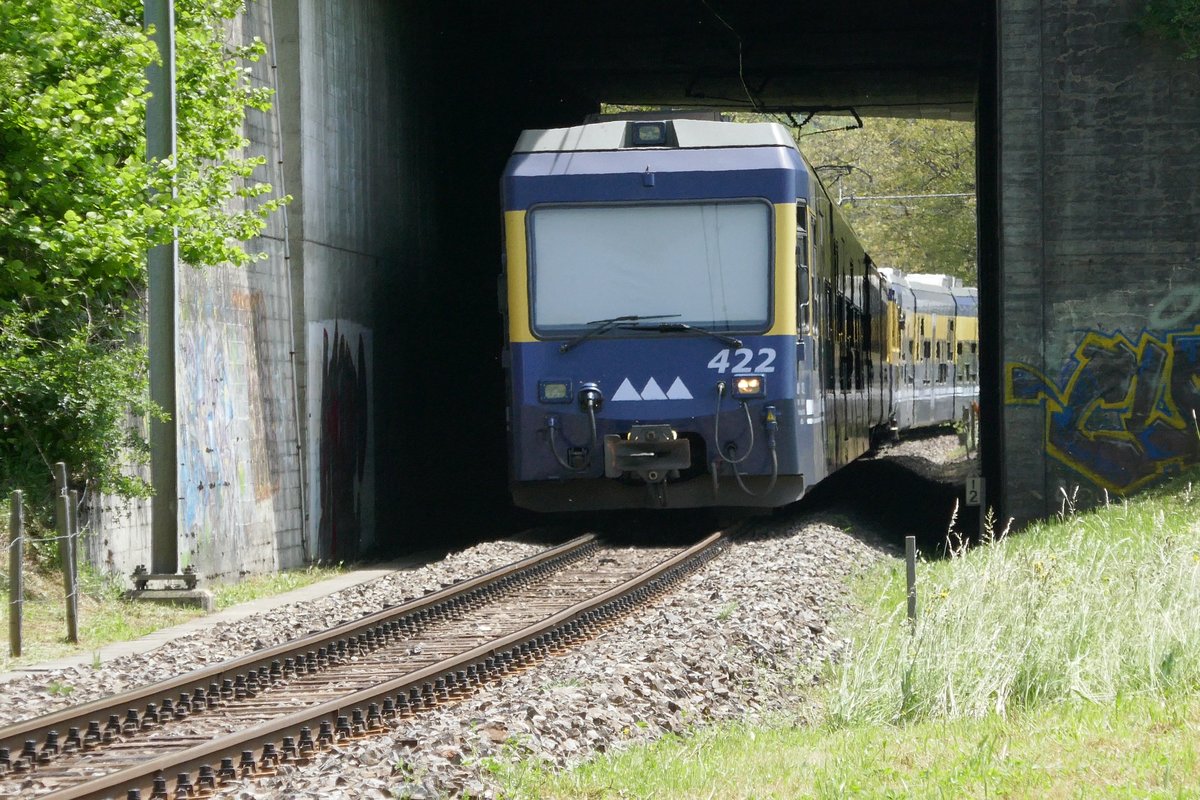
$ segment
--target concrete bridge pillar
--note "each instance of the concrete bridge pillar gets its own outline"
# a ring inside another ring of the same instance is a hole
[[[999,90],[999,150],[1000,340],[1005,513],[1023,519],[1054,513],[1071,496],[1079,505],[1134,491],[1200,458],[1200,435],[1195,422],[1200,406],[1200,73],[1196,61],[1181,60],[1176,46],[1138,33],[1135,23],[1141,2],[1005,0],[998,8]]]

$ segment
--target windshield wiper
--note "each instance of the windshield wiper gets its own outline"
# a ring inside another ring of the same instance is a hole
[[[732,347],[740,348],[743,343],[740,339],[685,323],[677,322],[645,326],[638,324],[620,325],[625,329],[648,330],[663,332],[697,332],[716,339]]]
[[[665,319],[681,316],[678,314],[665,314],[663,315],[626,315],[600,320],[591,321],[585,324],[589,326],[597,326],[578,336],[561,344],[559,350],[563,353],[567,352],[590,338],[600,335],[614,328],[623,323],[637,323],[644,320]]]

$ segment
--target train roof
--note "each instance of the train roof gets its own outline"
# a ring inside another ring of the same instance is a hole
[[[947,274],[921,273],[905,273],[901,271],[889,269],[890,277],[894,282],[913,284],[919,284],[926,286],[937,287],[941,289],[953,290],[962,287],[963,283],[961,279]]]
[[[888,281],[895,297],[902,307],[910,311],[914,311],[951,314],[955,313],[976,316],[978,307],[977,288],[963,286],[961,279],[952,276],[937,274],[905,273],[897,269],[884,267],[879,269]]]
[[[952,291],[959,314],[966,313],[970,315],[978,316],[978,292],[976,288],[972,287],[960,287]]]
[[[780,123],[742,123],[689,119],[657,119],[640,117],[633,120],[616,120],[590,123],[572,127],[541,130],[529,130],[522,132],[514,148],[513,153],[608,151],[651,149],[685,149],[759,147],[784,147],[799,151],[790,132]]]

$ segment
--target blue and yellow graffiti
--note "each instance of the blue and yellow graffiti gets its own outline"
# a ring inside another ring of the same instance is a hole
[[[1143,332],[1135,341],[1120,333],[1088,332],[1064,364],[1059,383],[1051,380],[1033,366],[1019,363],[1006,364],[1005,403],[1020,405],[1042,405],[1045,410],[1045,446],[1047,454],[1113,493],[1127,494],[1200,459],[1200,433],[1196,418],[1200,411],[1200,324],[1191,328],[1163,333]]]

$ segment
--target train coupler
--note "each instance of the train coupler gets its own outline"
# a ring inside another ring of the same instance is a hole
[[[689,468],[691,461],[691,447],[688,439],[679,437],[678,433],[668,425],[634,425],[627,434],[610,434],[605,436],[605,476],[611,478],[619,478],[627,474],[636,474],[648,483],[663,483],[670,475],[677,475],[679,470]]]

